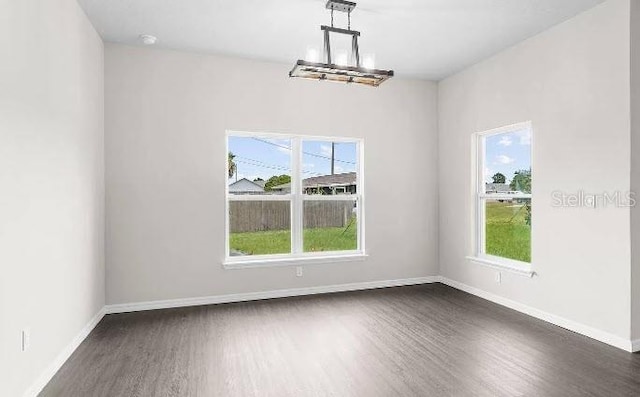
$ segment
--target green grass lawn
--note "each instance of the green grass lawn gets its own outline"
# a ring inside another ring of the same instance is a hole
[[[230,233],[230,246],[232,250],[239,251],[249,255],[258,255],[291,253],[290,231],[272,231],[237,233]],[[355,221],[345,232],[345,228],[323,228],[305,229],[303,234],[304,252],[357,250],[357,223]]]
[[[486,254],[503,257],[525,262],[530,262],[531,258],[530,241],[531,227],[525,223],[526,212],[522,205],[514,202],[486,202]],[[291,238],[290,231],[272,231],[237,233],[230,233],[230,246],[232,250],[251,255],[284,254],[291,252]],[[304,252],[356,250],[357,246],[357,236],[356,221],[344,232],[345,228],[317,228],[304,230]]]
[[[526,211],[522,204],[511,202],[487,202],[486,207],[486,254],[503,257],[525,262],[531,262],[531,253],[530,244],[531,226],[527,225],[525,221]]]

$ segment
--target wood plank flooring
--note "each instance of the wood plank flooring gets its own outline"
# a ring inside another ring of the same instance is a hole
[[[39,395],[44,396],[84,397],[151,396],[365,396],[640,396],[640,354],[631,354],[440,284],[416,286],[133,313],[106,316]]]

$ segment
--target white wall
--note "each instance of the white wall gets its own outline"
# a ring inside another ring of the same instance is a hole
[[[42,1],[38,0],[2,1],[0,5],[0,362],[0,396],[19,396],[33,383],[104,305],[104,217],[103,114],[103,44],[75,0]],[[20,352],[21,328],[31,327],[31,348],[26,352]]]
[[[630,163],[630,147],[638,146],[635,125],[630,137],[630,116],[637,116],[637,102],[630,113],[629,0],[612,0],[442,82],[439,89],[435,83],[394,79],[377,89],[290,79],[286,75],[290,66],[215,56],[106,45],[104,97],[102,43],[73,0],[0,2],[0,220],[0,319],[0,395],[20,395],[105,303],[103,248],[103,99],[106,103],[107,271],[107,303],[111,304],[437,275],[439,271],[446,277],[625,338],[640,337],[640,305],[629,303],[640,298],[640,280],[635,240],[629,241],[629,230],[638,231],[638,221],[628,209],[552,209],[552,190],[600,192],[624,191],[639,185],[637,167]],[[363,262],[308,266],[302,279],[289,267],[223,271],[224,243],[224,129],[363,137],[366,145],[367,244],[370,257]],[[504,273],[502,285],[493,283],[494,270],[464,260],[471,248],[472,212],[470,145],[472,132],[532,119],[534,127],[534,213],[533,258],[537,277],[530,279]],[[29,325],[33,342],[29,352],[20,353],[20,329]],[[633,296],[628,285],[633,263]]]
[[[630,149],[629,144],[629,82],[629,0],[610,0],[568,21],[441,82],[439,87],[440,263],[442,275],[468,285],[628,340],[630,331],[630,241],[629,237],[630,211],[624,208],[552,208],[552,191],[600,193],[629,190]],[[539,274],[531,279],[503,272],[502,285],[494,282],[495,270],[466,261],[464,256],[472,253],[472,194],[470,186],[471,170],[471,135],[476,132],[528,120],[533,122],[533,213],[532,246],[533,269]]]
[[[631,190],[640,195],[640,4],[636,1],[631,1],[631,125]],[[640,339],[640,205],[631,209],[631,251],[632,255],[631,262],[631,314],[632,318],[631,331],[631,339],[636,340]]]
[[[437,182],[436,83],[393,79],[378,89],[288,78],[289,65],[253,61],[218,56],[145,49],[109,44],[105,48],[106,183],[107,187],[107,302],[111,304],[192,297],[437,275]],[[225,129],[362,137],[366,148],[367,242],[370,256],[366,261],[307,266],[303,278],[296,278],[294,267],[233,270],[223,270],[224,246]]]

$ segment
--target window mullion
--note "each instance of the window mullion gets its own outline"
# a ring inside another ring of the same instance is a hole
[[[531,199],[532,195],[530,194],[511,194],[489,193],[481,193],[477,196],[482,199],[506,200],[523,199]]]
[[[357,249],[360,251],[364,251],[365,247],[364,240],[364,210],[363,212],[364,182],[363,176],[364,174],[364,156],[362,143],[359,143],[356,147],[356,159],[357,169],[356,182],[356,203],[357,209],[356,213],[357,229]]]
[[[479,196],[476,204],[478,213],[477,222],[477,254],[484,254],[486,245],[486,229],[485,231],[486,223],[486,216],[485,199]]]
[[[292,223],[291,227],[292,231],[292,253],[298,254],[303,252],[303,212],[302,179],[302,148],[301,138],[293,138],[292,141],[292,199]]]
[[[476,191],[476,254],[483,254],[485,247],[485,214],[484,201],[481,196],[485,193],[484,173],[486,165],[485,164],[485,145],[484,138],[478,135],[477,140],[477,160]]]

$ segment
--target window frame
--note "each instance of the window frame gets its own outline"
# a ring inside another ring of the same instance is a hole
[[[314,264],[364,260],[367,256],[365,248],[365,225],[364,162],[364,142],[363,138],[306,135],[300,134],[289,134],[266,132],[255,132],[231,130],[226,130],[225,135],[225,242],[225,253],[223,263],[223,267],[227,269],[234,269],[269,266],[293,266],[303,264]],[[267,194],[237,195],[229,194],[228,162],[226,153],[229,152],[229,137],[241,137],[267,139],[288,139],[291,143],[291,191],[287,194],[281,194],[271,195]],[[290,201],[291,237],[291,253],[262,255],[230,256],[230,201]],[[302,170],[303,158],[302,141],[315,141],[356,144],[356,193],[347,195],[307,195],[303,193],[303,175]],[[310,252],[304,252],[303,240],[304,228],[304,201],[333,201],[352,201],[356,203],[357,229],[357,246],[355,250]]]
[[[533,208],[533,193],[514,194],[494,193],[488,195],[485,191],[486,150],[485,143],[487,137],[519,131],[527,129],[531,135],[530,151],[531,155],[531,171],[533,176],[533,129],[531,120],[489,130],[473,133],[473,142],[474,164],[472,177],[473,183],[474,220],[473,235],[473,254],[466,258],[472,262],[530,277],[535,274],[532,269],[533,261],[533,232],[530,240],[531,254],[531,262],[525,262],[486,253],[486,243],[485,204],[487,199],[512,199],[516,198],[529,199]]]

